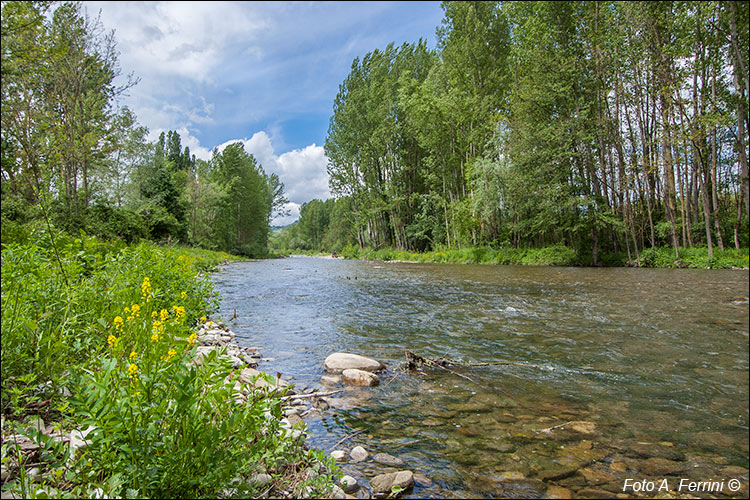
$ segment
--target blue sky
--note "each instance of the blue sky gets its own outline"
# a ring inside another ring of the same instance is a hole
[[[416,42],[422,37],[432,49],[436,44],[435,28],[441,23],[443,12],[438,2],[84,2],[84,7],[92,18],[100,13],[105,30],[115,30],[123,75],[132,72],[141,80],[118,104],[130,106],[155,139],[162,130],[179,130],[184,145],[200,158],[208,159],[213,148],[238,140],[261,162],[267,173],[279,173],[291,203],[292,217],[274,222],[284,225],[297,217],[299,205],[313,198],[329,198],[323,146],[334,98],[354,59],[390,43]]]

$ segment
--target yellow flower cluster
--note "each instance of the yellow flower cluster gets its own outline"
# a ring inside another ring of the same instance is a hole
[[[129,359],[131,363],[136,359],[138,355],[137,352],[133,351],[132,351],[129,356]]]
[[[200,318],[200,322],[201,324],[205,323],[207,318],[204,316],[203,316]]]
[[[151,341],[155,342],[159,340],[160,336],[164,333],[164,323],[158,320],[154,320],[152,324],[152,330]]]
[[[185,315],[185,307],[183,306],[172,306],[172,308],[175,314],[175,319],[178,323],[182,321],[184,319]]]
[[[188,338],[187,341],[190,346],[192,346],[197,340],[197,335],[196,333],[192,333]]]
[[[107,339],[108,344],[110,348],[114,349],[118,346],[119,340],[115,335],[110,334]]]
[[[162,309],[160,312],[160,316],[161,322],[166,322],[169,317],[169,314],[167,310],[166,309]]]
[[[171,360],[176,354],[176,349],[175,351],[172,347],[167,353],[167,354],[161,357],[162,360],[167,361]]]
[[[137,365],[133,363],[130,363],[128,367],[128,376],[134,379],[137,378],[138,372],[139,374],[139,369]]]
[[[122,328],[123,324],[123,318],[120,316],[116,316],[113,321],[113,322],[115,329],[115,330],[119,330]]]
[[[144,279],[141,286],[142,300],[149,303],[152,293],[151,286],[149,277],[144,277]]]
[[[181,293],[181,297],[183,300],[187,298],[187,293],[183,291]]]

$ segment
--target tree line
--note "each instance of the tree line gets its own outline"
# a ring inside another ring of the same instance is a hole
[[[132,74],[121,83],[114,33],[106,32],[99,20],[83,15],[80,3],[65,2],[53,7],[54,2],[3,2],[2,9],[2,214],[4,241],[25,224],[41,221],[75,234],[82,230],[92,234],[131,241],[141,238],[194,245],[254,256],[266,256],[270,218],[284,209],[283,185],[275,174],[268,176],[252,155],[245,151],[242,143],[230,144],[221,151],[215,148],[210,161],[197,160],[186,145],[183,149],[179,133],[171,130],[150,143],[148,130],[137,123],[137,117],[126,107],[116,107],[117,98],[138,82]]]
[[[629,2],[565,1],[561,2],[443,2],[444,18],[437,30],[437,50],[429,50],[424,41],[376,49],[355,60],[336,97],[325,144],[331,191],[348,206],[349,240],[362,246],[420,251],[484,245],[523,248],[563,244],[587,254],[596,265],[600,251],[627,252],[629,262],[638,263],[642,249],[672,246],[676,260],[682,247],[706,246],[710,257],[714,247],[748,247],[748,13],[748,2]],[[325,242],[325,236],[309,234],[307,245]],[[320,225],[302,215],[300,226]]]

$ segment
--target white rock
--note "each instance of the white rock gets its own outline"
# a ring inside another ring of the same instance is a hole
[[[360,488],[357,481],[354,477],[348,475],[344,475],[340,480],[340,484],[345,493],[352,493]]]
[[[342,371],[342,380],[347,384],[359,386],[375,386],[379,384],[379,379],[377,375],[367,371],[356,369],[347,369]]]
[[[328,386],[334,386],[338,385],[341,381],[341,377],[339,376],[335,376],[325,375],[321,377],[321,384]]]
[[[369,453],[361,446],[355,446],[350,452],[350,456],[354,462],[360,462],[365,460],[369,457]]]
[[[347,498],[345,493],[339,486],[333,485],[332,490],[329,498],[334,499],[338,499],[343,500]]]
[[[272,479],[270,475],[263,473],[258,473],[260,474],[256,474],[250,478],[250,481],[264,485],[270,482]]]
[[[335,450],[330,453],[330,456],[336,460],[337,461],[345,461],[346,459],[346,452],[342,450]]]
[[[372,372],[381,370],[385,367],[381,363],[373,359],[355,354],[347,353],[335,353],[328,356],[324,362],[324,366],[326,370],[335,373],[339,373],[347,369],[357,369]]]

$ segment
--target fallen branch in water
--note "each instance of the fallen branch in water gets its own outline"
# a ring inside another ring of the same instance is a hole
[[[338,441],[333,445],[329,448],[329,451],[333,450],[339,445],[345,441],[357,435],[362,432],[363,432],[363,428],[359,430],[354,432],[346,436]]]
[[[405,354],[407,361],[407,369],[411,370],[423,365],[442,367],[453,366],[464,366],[475,367],[501,365],[507,365],[525,367],[529,367],[550,370],[550,367],[543,366],[534,364],[505,361],[483,362],[479,363],[463,362],[458,361],[447,358],[430,358],[417,355],[405,348]]]
[[[439,368],[447,371],[454,375],[465,379],[473,383],[481,386],[482,384],[465,375],[452,370],[447,367],[452,365],[463,366],[487,366],[484,364],[470,364],[458,362],[447,358],[433,358],[423,357],[412,353],[409,349],[405,349],[405,356],[407,360],[406,369],[411,370],[416,370],[423,366],[429,366]],[[500,387],[492,387],[497,390],[514,401],[522,407],[536,413],[540,413],[539,411],[524,404],[511,394]],[[520,365],[523,366],[537,366],[535,365]]]
[[[294,395],[288,396],[284,396],[280,398],[282,401],[289,400],[310,398],[327,396],[343,392],[343,388],[339,390],[320,392],[316,392],[308,394]]]

